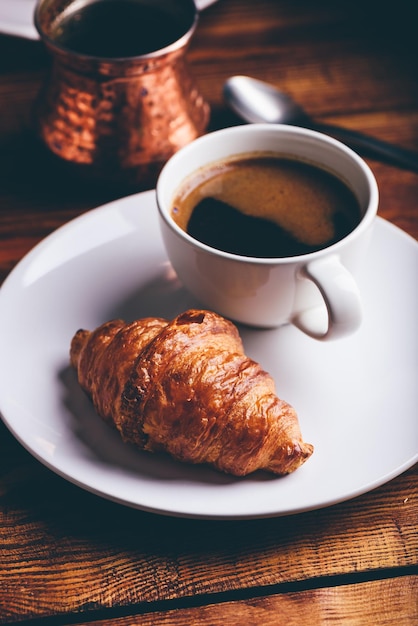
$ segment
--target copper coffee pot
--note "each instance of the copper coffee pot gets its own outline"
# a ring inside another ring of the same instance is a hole
[[[138,35],[138,54],[117,56],[80,51],[60,38],[65,29],[65,17],[92,3],[88,0],[39,0],[35,10],[35,24],[41,38],[52,56],[52,66],[35,105],[34,114],[36,132],[52,153],[64,160],[76,165],[82,174],[101,181],[132,186],[139,189],[154,186],[158,174],[162,166],[174,152],[204,132],[209,118],[209,108],[198,91],[188,71],[185,53],[198,20],[198,12],[193,0],[152,0],[152,6],[167,8],[179,17],[182,31],[174,33],[175,40],[154,50],[143,53]],[[134,3],[147,5],[147,0],[124,0],[126,4]],[[128,26],[132,33],[133,23]]]

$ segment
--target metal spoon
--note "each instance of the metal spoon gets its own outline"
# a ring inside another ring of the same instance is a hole
[[[265,82],[245,76],[233,76],[227,80],[224,86],[224,97],[236,114],[247,122],[256,123],[280,123],[300,126],[333,135],[355,150],[366,156],[384,161],[418,173],[418,153],[391,144],[365,135],[356,131],[314,121],[304,110],[287,95]]]

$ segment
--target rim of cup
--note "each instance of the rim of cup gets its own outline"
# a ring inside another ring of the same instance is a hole
[[[379,198],[378,186],[374,174],[363,158],[345,144],[323,133],[305,128],[280,124],[268,124],[256,123],[245,126],[235,126],[214,131],[197,138],[174,154],[163,167],[157,180],[156,191],[157,206],[160,217],[177,236],[193,247],[206,253],[243,263],[252,263],[262,265],[275,265],[279,263],[294,263],[296,259],[307,261],[338,251],[370,226],[376,217]],[[276,153],[280,157],[299,160],[328,171],[346,184],[356,196],[364,212],[359,222],[353,230],[341,240],[315,251],[300,255],[285,257],[261,257],[247,256],[231,253],[209,246],[191,236],[176,223],[170,213],[172,200],[185,179],[202,169],[215,163],[242,155],[247,156],[252,153]],[[170,180],[174,172],[180,168],[181,162],[200,149],[205,155],[205,145],[217,142],[223,137],[226,142],[235,136],[243,138],[252,136],[269,137],[291,137],[307,143],[308,153],[320,145],[330,153],[341,155],[362,175],[368,191],[368,200],[366,210],[358,193],[351,184],[337,168],[327,167],[320,160],[284,150],[260,147],[256,149],[238,150],[234,149],[224,151],[225,155],[212,159],[203,159],[201,164],[188,168],[183,176],[177,177],[178,183],[173,185]]]
[[[190,23],[188,27],[180,37],[171,43],[157,50],[132,56],[109,57],[79,52],[57,41],[51,36],[50,29],[45,29],[42,18],[45,4],[39,0],[36,5],[33,18],[34,25],[42,41],[54,51],[64,53],[75,59],[81,59],[93,61],[101,61],[109,63],[117,63],[124,62],[128,60],[149,59],[153,59],[158,58],[180,49],[184,48],[191,38],[196,29],[199,18],[199,11],[193,0],[182,0],[190,6],[186,7],[190,10]],[[51,11],[49,7],[46,7],[45,12]],[[63,8],[63,12],[67,9]]]

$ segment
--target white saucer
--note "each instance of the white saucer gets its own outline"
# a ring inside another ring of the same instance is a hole
[[[325,344],[308,338],[291,326],[264,332],[240,328],[248,354],[257,360],[275,377],[278,393],[297,408],[304,438],[315,445],[315,452],[305,465],[288,477],[276,478],[260,473],[238,480],[202,466],[183,465],[163,456],[140,452],[122,443],[118,435],[100,420],[79,388],[67,358],[71,339],[78,327],[92,328],[118,315],[128,320],[149,315],[172,317],[196,303],[181,287],[168,262],[160,236],[154,191],[131,196],[84,214],[54,232],[31,251],[10,274],[0,290],[0,410],[9,429],[37,459],[66,479],[96,494],[139,509],[172,515],[206,518],[246,518],[285,515],[327,506],[364,493],[400,474],[418,460],[418,404],[417,365],[418,343],[418,245],[410,236],[381,219],[377,219],[368,263],[360,283],[365,303],[365,318],[361,330],[351,338]]]
[[[33,23],[33,16],[36,3],[36,0],[0,0],[0,33],[36,40],[40,37]],[[200,12],[218,0],[195,0],[195,3]]]

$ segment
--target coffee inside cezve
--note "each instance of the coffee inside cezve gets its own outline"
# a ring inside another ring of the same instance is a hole
[[[315,166],[295,160],[272,157],[255,157],[221,163],[203,170],[195,179],[181,190],[174,203],[172,212],[174,220],[194,238],[210,246],[233,254],[263,258],[286,257],[306,254],[328,246],[343,238],[354,229],[360,219],[360,210],[357,199],[348,187],[337,177]]]
[[[58,44],[76,53],[103,58],[118,58],[139,56],[159,50],[175,42],[187,32],[191,25],[190,12],[173,10],[173,2],[134,0],[91,0],[82,4],[76,3],[60,16],[51,34],[51,38]]]

